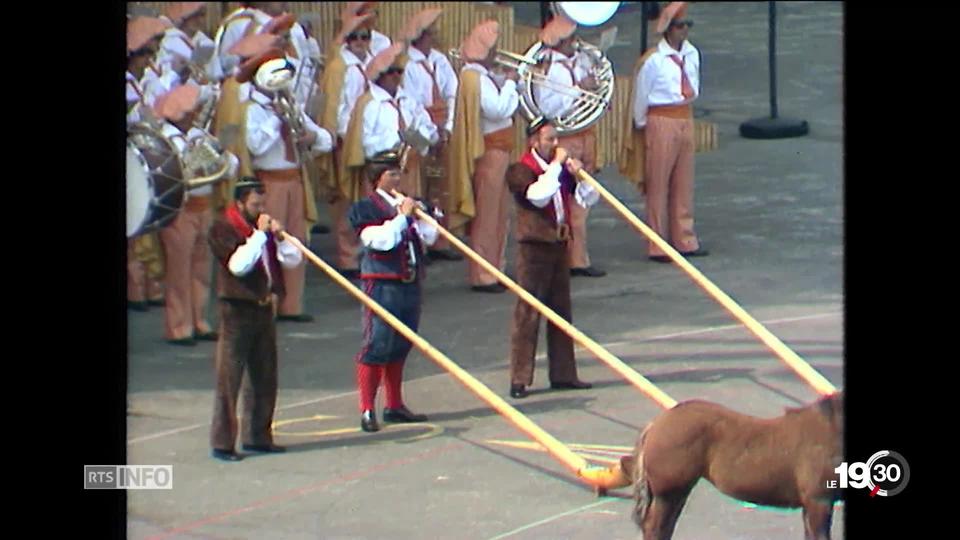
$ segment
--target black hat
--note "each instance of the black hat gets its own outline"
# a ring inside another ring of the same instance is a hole
[[[530,123],[526,130],[527,137],[531,137],[539,132],[540,129],[548,125],[553,125],[552,121],[548,118],[542,116],[539,116]]]
[[[401,155],[399,151],[395,149],[392,149],[380,152],[371,157],[366,158],[366,164],[371,165],[386,165],[399,167],[400,165]]]
[[[244,176],[234,185],[234,199],[240,199],[240,194],[246,190],[251,189],[260,193],[265,192],[265,185],[255,177],[248,176]]]

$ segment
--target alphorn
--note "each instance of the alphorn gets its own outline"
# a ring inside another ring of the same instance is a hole
[[[523,432],[545,448],[547,452],[574,473],[576,477],[593,487],[598,494],[606,493],[606,489],[613,489],[630,485],[619,466],[607,467],[600,467],[589,464],[586,459],[573,451],[540,427],[433,346],[357,287],[304,245],[294,236],[281,232],[281,236],[289,241],[326,274],[358,300],[417,347],[426,356],[452,375],[455,379],[476,395]],[[427,215],[418,209],[418,214]]]
[[[822,395],[829,395],[837,392],[836,388],[804,360],[754,318],[682,256],[668,243],[634,214],[585,170],[581,169],[577,175],[591,186],[630,223],[658,247],[710,296],[718,302],[765,344],[801,378]]]
[[[448,241],[472,260],[481,266],[522,299],[536,309],[557,327],[586,348],[612,369],[664,408],[672,408],[677,402],[613,354],[576,328],[553,310],[535,297],[444,228],[432,217],[418,207],[415,211],[418,218],[436,228]],[[393,194],[396,198],[405,196],[394,189]]]

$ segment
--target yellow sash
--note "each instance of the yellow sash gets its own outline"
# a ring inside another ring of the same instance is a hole
[[[629,99],[626,111],[622,118],[621,135],[621,143],[618,162],[620,174],[632,181],[639,188],[644,182],[645,152],[645,130],[635,129],[634,124],[633,106],[636,95],[636,81],[638,73],[647,59],[656,51],[656,47],[647,50],[643,55],[639,57],[633,69],[629,87]]]
[[[363,169],[365,162],[365,156],[362,142],[363,132],[363,115],[366,107],[374,98],[368,90],[358,100],[351,114],[341,156],[339,176],[340,183],[339,188],[341,194],[353,202],[358,201],[365,197],[367,191],[364,186]]]
[[[449,208],[445,209],[451,231],[461,231],[476,214],[472,180],[475,169],[475,161],[482,156],[485,150],[481,121],[480,98],[480,73],[473,70],[462,70],[460,76],[460,83],[455,104],[455,119],[449,143],[449,159],[448,172],[451,176],[449,203]]]
[[[337,115],[346,73],[346,65],[339,51],[339,46],[332,41],[328,50],[333,51],[332,60],[325,67],[321,82],[321,88],[323,99],[320,116],[317,123],[331,134],[336,142],[338,123]],[[327,190],[338,190],[339,186],[337,166],[335,162],[333,153],[318,156],[316,160],[318,169],[324,177],[321,181]]]

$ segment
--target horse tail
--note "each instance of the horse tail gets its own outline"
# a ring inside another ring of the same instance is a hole
[[[634,486],[634,495],[635,505],[633,513],[633,521],[640,527],[642,527],[652,500],[649,482],[646,477],[644,461],[644,445],[647,434],[652,424],[648,424],[641,433],[636,444],[634,452],[633,482]]]

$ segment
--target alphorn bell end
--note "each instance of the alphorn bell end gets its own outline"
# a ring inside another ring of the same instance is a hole
[[[594,487],[598,496],[602,496],[606,494],[609,489],[617,489],[630,486],[632,482],[630,478],[623,469],[621,463],[610,467],[599,467],[589,466],[577,472],[579,476]]]

